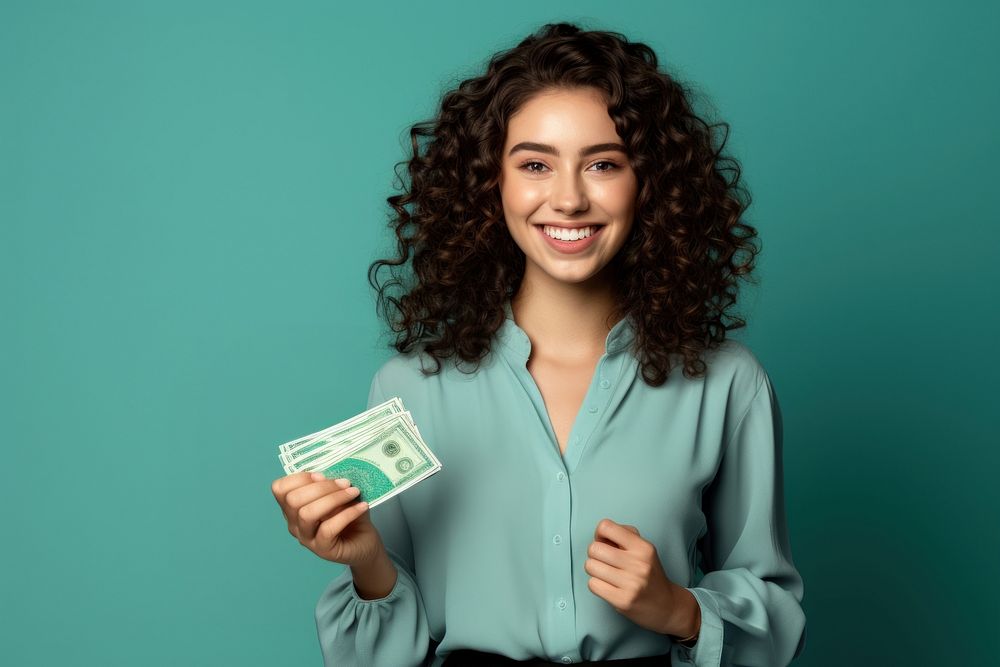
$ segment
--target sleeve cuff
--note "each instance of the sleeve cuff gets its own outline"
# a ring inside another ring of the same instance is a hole
[[[349,567],[332,581],[317,602],[315,615],[317,632],[323,657],[323,664],[328,666],[341,665],[411,665],[415,667],[424,663],[428,648],[429,636],[420,593],[408,572],[397,566],[398,576],[392,589],[385,597],[367,600],[357,594]]]
[[[709,590],[696,587],[687,589],[694,595],[700,607],[701,623],[697,640],[694,646],[690,648],[685,647],[678,643],[674,643],[675,657],[678,662],[692,664],[698,667],[721,667],[724,644],[724,627],[718,604]]]

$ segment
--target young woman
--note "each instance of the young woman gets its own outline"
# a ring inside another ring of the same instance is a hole
[[[781,416],[770,378],[751,351],[725,333],[746,324],[725,311],[735,304],[738,278],[749,278],[757,252],[754,228],[740,221],[750,199],[739,186],[739,166],[715,145],[711,127],[694,114],[684,87],[659,69],[652,49],[616,34],[554,23],[492,59],[486,72],[445,95],[437,119],[413,126],[409,192],[390,198],[400,257],[374,261],[369,276],[397,338],[395,355],[375,372],[368,407],[399,395],[443,466],[442,471],[369,512],[349,482],[300,473],[274,481],[273,490],[295,538],[322,558],[350,566],[325,590],[315,610],[325,664],[379,666],[533,664],[712,665],[786,665],[804,649],[803,582],[792,561],[783,500]],[[379,284],[378,270],[393,269],[393,280]]]

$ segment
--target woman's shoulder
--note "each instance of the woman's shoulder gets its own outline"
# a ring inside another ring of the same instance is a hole
[[[400,353],[396,353],[386,359],[377,367],[373,380],[381,385],[399,386],[400,382],[409,384],[415,382],[420,375],[419,370],[415,367],[414,360],[415,355]]]
[[[436,373],[438,366],[433,357],[423,352],[414,350],[406,353],[395,353],[387,359],[377,368],[374,379],[383,386],[404,387],[427,389],[429,385],[471,381],[475,374],[459,371],[454,360],[450,358],[440,359],[440,370]]]
[[[755,352],[745,343],[728,337],[717,346],[709,349],[704,354],[704,359],[708,368],[707,380],[719,385],[727,386],[729,392],[749,396],[755,393],[767,378],[766,369]]]
[[[736,369],[763,369],[763,366],[757,354],[750,348],[748,344],[740,340],[732,338],[727,338],[715,347],[708,349],[706,353],[718,367],[726,367]]]

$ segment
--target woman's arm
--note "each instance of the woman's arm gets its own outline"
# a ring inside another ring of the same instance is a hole
[[[802,607],[803,581],[793,562],[784,507],[782,458],[782,422],[778,401],[766,372],[759,368],[759,380],[753,396],[729,438],[716,478],[706,489],[703,500],[709,530],[697,546],[703,557],[702,570],[707,573],[697,585],[688,589],[699,602],[701,617],[699,634],[693,648],[681,648],[681,655],[700,667],[715,667],[728,664],[768,667],[786,666],[804,650],[806,620]]]
[[[326,666],[363,665],[367,667],[418,667],[425,664],[430,645],[429,627],[422,597],[416,581],[410,533],[398,494],[369,511],[371,520],[378,531],[384,547],[382,554],[367,566],[348,568],[330,583],[317,603],[315,617],[319,641]],[[376,373],[371,385],[368,402],[369,409],[387,400],[379,383],[380,373]]]

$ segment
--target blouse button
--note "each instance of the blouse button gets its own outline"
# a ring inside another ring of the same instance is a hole
[[[572,659],[568,656],[564,656],[560,659],[563,663],[568,664],[572,662]]]
[[[610,382],[606,379],[602,379],[600,382],[600,386],[602,389],[606,389],[610,386]]]
[[[566,476],[563,472],[562,473],[561,471],[557,473],[556,478],[560,482],[564,480]]]
[[[593,407],[588,408],[588,412],[592,414],[596,413],[598,410],[599,409],[595,406],[591,406]]]
[[[561,610],[565,610],[566,606],[567,608],[567,603],[565,599],[561,598],[560,598],[557,603],[557,607]]]
[[[554,535],[552,540],[553,544],[557,545],[561,544],[562,540],[560,535],[556,534],[557,535]]]

